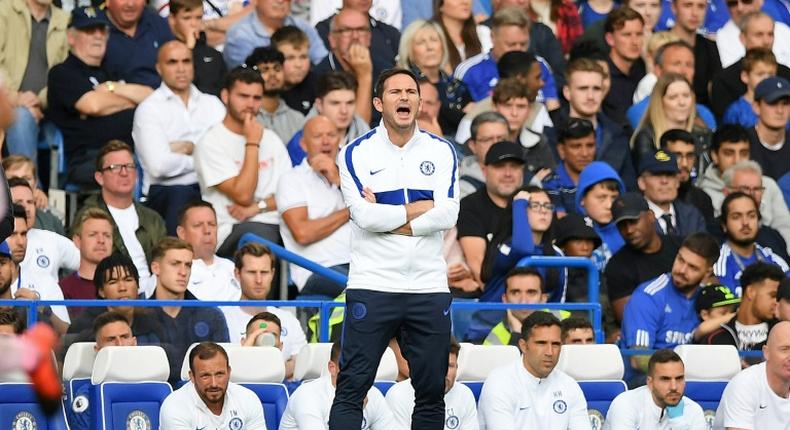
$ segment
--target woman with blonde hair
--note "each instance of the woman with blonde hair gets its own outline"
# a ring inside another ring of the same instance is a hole
[[[676,73],[665,73],[657,82],[653,89],[648,106],[631,140],[631,149],[634,162],[638,169],[641,158],[654,153],[660,148],[660,138],[667,131],[671,129],[681,129],[691,132],[695,139],[695,144],[698,156],[705,147],[710,135],[710,131],[702,120],[697,116],[695,95],[690,83],[684,76]]]
[[[448,44],[440,25],[436,21],[415,20],[403,31],[400,41],[398,59],[398,66],[411,70],[420,78],[427,80],[437,88],[441,105],[439,116],[439,122],[445,135],[453,136],[465,112],[471,107],[472,98],[465,83],[453,76],[449,61]]]

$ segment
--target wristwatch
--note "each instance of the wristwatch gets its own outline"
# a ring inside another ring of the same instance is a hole
[[[257,206],[259,209],[261,213],[269,211],[268,210],[268,205],[265,199],[264,199],[257,201]]]

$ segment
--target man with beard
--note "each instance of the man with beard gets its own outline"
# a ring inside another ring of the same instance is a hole
[[[305,119],[304,115],[288,106],[280,96],[284,89],[285,79],[283,66],[285,59],[284,55],[273,47],[257,47],[245,60],[245,64],[257,67],[264,81],[264,90],[261,109],[257,115],[257,119],[263,124],[265,128],[273,130],[283,142],[287,142],[295,133],[301,129]]]
[[[790,268],[786,262],[769,248],[764,247],[756,242],[761,217],[759,208],[754,198],[747,194],[740,192],[733,192],[726,197],[722,205],[721,224],[726,236],[726,242],[721,246],[720,256],[714,267],[714,273],[719,279],[721,283],[727,286],[740,297],[742,295],[739,280],[744,269],[751,264],[760,261],[776,264],[785,273],[790,272]]]
[[[684,396],[685,386],[684,364],[678,354],[669,349],[662,349],[655,352],[650,358],[648,365],[647,385],[622,393],[615,398],[608,411],[603,429],[611,430],[640,429],[648,430],[671,429],[702,429],[707,428],[704,411],[696,402]]]
[[[291,167],[288,154],[281,139],[273,132],[265,132],[264,127],[254,118],[261,109],[264,89],[264,83],[260,73],[249,68],[239,67],[229,72],[220,96],[227,109],[225,118],[206,133],[195,147],[195,165],[202,194],[205,200],[213,205],[217,215],[219,255],[228,256],[233,252],[239,239],[244,233],[252,232],[272,241],[280,242],[279,221],[274,195],[280,176]]]
[[[605,269],[604,275],[607,287],[608,296],[614,311],[616,321],[621,323],[626,305],[634,290],[641,284],[671,270],[672,265],[682,240],[676,236],[668,236],[660,235],[655,228],[655,215],[649,208],[643,196],[638,193],[626,193],[615,200],[612,206],[614,221],[626,244],[612,256]]]
[[[677,345],[691,343],[694,330],[699,324],[699,318],[695,310],[695,297],[701,283],[712,275],[712,267],[719,256],[719,248],[713,236],[705,233],[696,233],[687,237],[682,244],[673,263],[671,271],[644,283],[637,288],[625,307],[622,327],[624,346],[630,348],[672,348]]]
[[[219,123],[225,115],[225,108],[216,96],[200,92],[193,84],[194,72],[192,52],[185,43],[176,40],[165,43],[159,50],[156,69],[162,80],[161,85],[139,105],[135,112],[132,134],[136,151],[143,169],[143,193],[147,195],[146,205],[157,212],[164,218],[168,235],[175,235],[178,218],[178,210],[189,201],[200,199],[200,190],[198,186],[193,157],[194,146],[211,127]]]
[[[692,177],[692,172],[697,164],[698,156],[695,150],[695,140],[690,132],[680,129],[672,129],[665,132],[660,139],[660,147],[665,151],[674,155],[676,160],[679,172],[677,177],[679,182],[677,200],[696,207],[705,219],[706,227],[709,232],[714,232],[718,229],[715,224],[714,211],[710,196],[694,184]]]
[[[231,370],[227,353],[221,346],[212,342],[203,342],[194,347],[189,354],[189,382],[166,398],[160,409],[160,427],[165,429],[220,428],[258,430],[266,430],[262,404],[255,393],[240,385],[230,382]]]

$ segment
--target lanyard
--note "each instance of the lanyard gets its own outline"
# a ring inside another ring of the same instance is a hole
[[[742,271],[745,269],[745,265],[743,263],[741,259],[735,251],[733,250],[731,254],[737,266],[739,267],[740,271]],[[755,249],[754,254],[755,254],[758,261],[763,262],[765,261],[765,258],[758,248],[755,247]]]

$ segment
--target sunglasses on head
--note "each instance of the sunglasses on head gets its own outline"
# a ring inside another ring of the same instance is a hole
[[[726,1],[727,8],[732,8],[737,6],[739,2],[742,4],[746,5],[750,5],[755,1],[753,0],[730,0]]]

